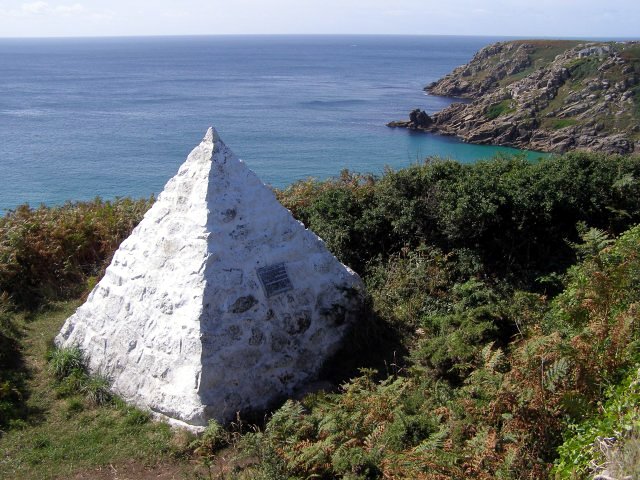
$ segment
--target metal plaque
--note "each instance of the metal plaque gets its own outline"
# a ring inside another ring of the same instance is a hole
[[[269,266],[261,267],[257,269],[257,274],[268,297],[291,290],[293,287],[287,273],[284,263],[280,263]]]

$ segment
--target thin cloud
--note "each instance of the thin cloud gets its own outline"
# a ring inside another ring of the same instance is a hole
[[[47,2],[41,1],[36,1],[36,2],[21,4],[21,11],[26,14],[37,15],[45,13],[49,10],[49,6]]]
[[[44,16],[44,15],[53,16],[67,16],[81,14],[87,11],[85,7],[80,3],[68,4],[52,5],[47,2],[39,0],[34,2],[24,3],[18,8],[9,10],[0,11],[0,15],[15,17]]]
[[[85,8],[81,3],[77,3],[70,5],[60,5],[54,8],[54,12],[61,15],[70,15],[77,14],[85,12]]]

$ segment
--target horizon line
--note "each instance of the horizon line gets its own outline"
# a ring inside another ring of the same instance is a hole
[[[467,34],[416,34],[394,33],[214,33],[212,34],[149,34],[97,35],[60,35],[38,36],[0,36],[0,40],[37,40],[90,39],[115,39],[138,38],[191,38],[214,37],[348,37],[441,37],[496,38],[531,40],[543,39],[572,40],[635,41],[640,41],[640,36],[633,37],[619,36],[573,36],[526,35],[522,36],[517,35]]]

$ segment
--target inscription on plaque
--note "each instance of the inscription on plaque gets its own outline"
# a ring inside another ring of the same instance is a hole
[[[268,297],[291,290],[293,287],[286,271],[285,264],[283,263],[257,268],[257,274]]]

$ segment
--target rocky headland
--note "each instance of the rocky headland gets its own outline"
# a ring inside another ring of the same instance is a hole
[[[468,99],[465,103],[455,103],[432,115],[418,109],[411,112],[409,120],[392,122],[387,125],[456,136],[469,143],[502,145],[548,152],[563,152],[574,149],[623,154],[640,151],[640,42],[582,42],[576,41],[520,40],[492,44],[478,51],[469,63],[459,67],[438,81],[426,86],[425,90],[431,94]]]

